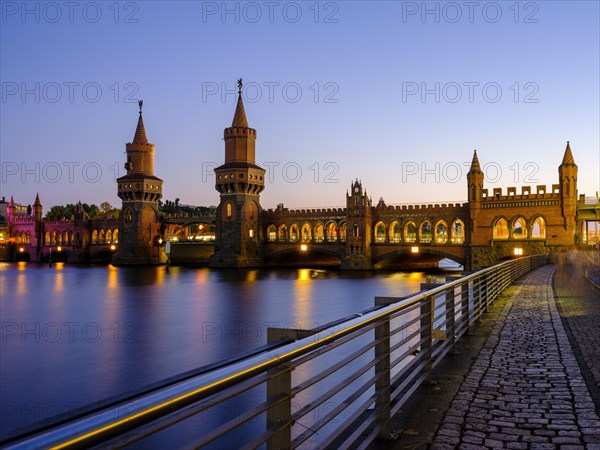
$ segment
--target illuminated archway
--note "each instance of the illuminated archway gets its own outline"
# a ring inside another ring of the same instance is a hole
[[[385,224],[381,221],[380,221],[375,224],[374,231],[375,242],[380,243],[381,243],[385,242],[386,238],[386,228]]]
[[[513,221],[512,232],[512,237],[515,239],[522,239],[527,238],[527,231],[525,221],[523,218],[519,217]]]
[[[430,243],[432,239],[432,230],[431,223],[427,220],[423,220],[425,221],[421,222],[420,227],[419,239],[421,243]]]
[[[448,239],[448,230],[447,223],[443,220],[439,221],[438,221],[435,227],[435,242],[439,244],[442,244],[447,243]]]
[[[508,239],[509,235],[508,228],[508,224],[505,218],[500,218],[495,222],[493,230],[493,238],[496,239]]]
[[[542,217],[538,217],[533,221],[531,229],[531,238],[538,239],[545,239],[546,237],[546,227],[544,219]]]
[[[389,241],[392,243],[399,243],[401,240],[401,227],[399,222],[398,221],[394,221],[390,224],[389,231]]]
[[[412,220],[407,222],[406,223],[404,227],[405,242],[410,243],[416,242],[416,236],[417,236],[415,223]]]

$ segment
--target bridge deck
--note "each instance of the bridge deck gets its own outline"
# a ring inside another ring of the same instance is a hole
[[[578,349],[572,347],[557,309],[552,283],[555,266],[544,266],[525,276],[523,280],[510,288],[511,295],[482,351],[460,387],[435,436],[433,448],[475,448],[483,446],[490,448],[528,448],[532,443],[549,444],[547,448],[557,448],[563,445],[585,446],[600,445],[600,423],[597,410],[575,355]],[[598,330],[597,320],[589,331]],[[592,387],[596,382],[587,380]]]

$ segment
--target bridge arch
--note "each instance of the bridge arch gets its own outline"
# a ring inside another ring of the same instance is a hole
[[[293,243],[298,241],[300,237],[299,227],[297,223],[293,223],[290,227],[290,236],[289,241]]]
[[[285,224],[283,224],[279,226],[278,233],[278,240],[281,241],[288,241],[289,237],[287,225]]]
[[[298,245],[294,245],[280,250],[272,254],[264,257],[266,265],[278,265],[301,266],[307,265],[312,266],[339,266],[344,256],[344,251],[333,246],[309,245],[308,251],[302,251]]]
[[[428,247],[420,247],[419,255],[427,255],[438,256],[442,258],[440,259],[446,258],[465,266],[465,257],[454,254],[451,253],[433,249],[429,249]],[[373,265],[380,263],[388,259],[392,258],[396,256],[415,256],[411,251],[410,247],[400,247],[400,248],[387,252],[372,258]]]

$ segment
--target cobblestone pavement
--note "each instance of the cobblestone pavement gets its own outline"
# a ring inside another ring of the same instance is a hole
[[[583,449],[600,450],[600,420],[555,305],[552,289],[552,277],[556,266],[545,266],[528,274],[517,284],[510,287],[512,294],[494,327],[490,336],[461,386],[442,422],[431,449],[477,449],[481,448],[540,449]]]
[[[569,258],[565,257],[561,258],[553,279],[554,295],[558,309],[577,359],[597,409],[600,410],[600,290],[596,288],[585,279],[585,273],[589,278],[591,273],[600,273],[600,266],[594,261],[591,265],[589,260],[583,260],[575,251]]]

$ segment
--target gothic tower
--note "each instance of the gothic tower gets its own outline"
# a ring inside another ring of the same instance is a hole
[[[140,106],[138,122],[133,141],[126,144],[127,161],[125,164],[126,174],[117,179],[118,187],[118,196],[123,201],[119,219],[119,240],[118,249],[113,259],[113,264],[122,265],[149,264],[156,264],[166,261],[161,245],[159,233],[158,202],[162,196],[162,180],[154,176],[154,162],[155,146],[148,142],[142,116],[142,100]]]
[[[468,238],[470,243],[474,241],[470,234],[475,233],[477,226],[477,217],[481,208],[481,202],[483,198],[484,176],[479,163],[476,151],[475,149],[470,169],[467,175],[468,198],[469,208],[469,215],[470,223],[467,227],[470,231]]]
[[[347,228],[346,249],[346,255],[342,262],[341,268],[345,269],[350,269],[363,270],[372,268],[371,255],[372,229],[372,203],[367,194],[366,189],[363,193],[362,183],[357,180],[351,184],[351,190],[349,194],[347,192],[347,210],[346,224]]]
[[[232,125],[224,130],[225,152],[225,163],[215,169],[216,189],[220,194],[220,201],[216,214],[216,231],[215,252],[210,258],[209,263],[210,267],[253,267],[262,265],[261,236],[262,231],[260,200],[260,194],[264,188],[264,169],[255,164],[255,149],[256,131],[248,126],[242,98],[242,79],[238,83],[238,99]]]
[[[578,166],[576,165],[571,151],[569,141],[567,143],[562,162],[558,168],[559,178],[561,209],[564,231],[568,240],[575,239],[577,208],[577,182]]]

